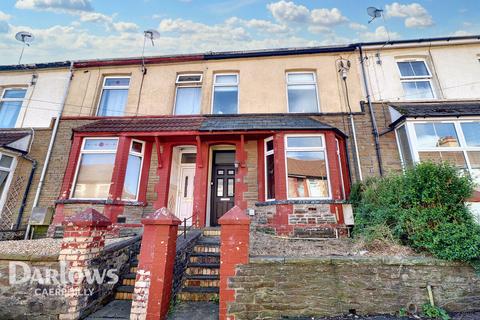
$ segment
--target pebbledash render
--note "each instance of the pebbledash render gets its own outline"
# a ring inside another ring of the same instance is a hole
[[[402,72],[419,66],[408,58],[430,49],[432,61],[438,65],[445,62],[450,53],[435,54],[459,50],[472,63],[478,63],[479,44],[476,36],[444,39],[414,40],[389,44],[380,48],[374,43],[331,47],[200,54],[145,58],[145,68],[140,58],[80,61],[73,63],[73,75],[38,205],[42,207],[54,206],[55,212],[50,230],[52,234],[65,218],[88,207],[94,207],[112,220],[118,232],[141,227],[140,220],[144,215],[165,206],[188,225],[216,226],[220,217],[236,204],[250,216],[256,228],[275,233],[306,237],[332,237],[348,235],[349,226],[354,223],[351,208],[347,202],[352,183],[373,176],[401,170],[408,165],[398,126],[418,116],[408,112],[407,107],[413,104],[418,108],[431,106],[434,101],[448,109],[452,101],[425,96],[424,74],[403,77]],[[409,93],[390,92],[398,97],[387,100],[378,96],[380,88],[371,88],[373,68],[381,68],[382,52],[392,52],[391,58],[403,57],[386,82],[398,81],[401,89],[419,91],[414,101],[405,98]],[[457,108],[456,118],[469,111],[469,117],[478,116],[478,95],[474,90],[460,102],[466,110]],[[479,78],[473,67],[464,77]],[[439,68],[430,72],[431,77],[442,75]],[[466,160],[469,169],[475,173],[471,160]],[[412,163],[420,160],[415,152]]]

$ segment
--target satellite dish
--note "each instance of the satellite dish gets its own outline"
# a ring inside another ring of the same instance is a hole
[[[381,17],[383,12],[384,11],[375,7],[368,7],[367,9],[367,13],[372,19],[367,23],[370,23],[377,18]]]
[[[30,46],[30,43],[33,42],[34,38],[33,34],[29,33],[31,32],[23,31],[21,31],[17,33],[16,32],[15,39],[23,43],[24,44],[22,48],[21,54],[19,58],[18,64],[20,64],[24,52],[25,46]]]
[[[144,35],[146,39],[150,39],[152,43],[152,46],[154,46],[154,39],[158,39],[160,36],[160,34],[157,30],[153,29],[149,29],[144,31]]]
[[[15,38],[17,40],[21,42],[22,42],[28,46],[29,46],[30,43],[33,42],[34,38],[33,34],[29,33],[31,32],[23,31],[19,31],[21,32],[16,33]]]

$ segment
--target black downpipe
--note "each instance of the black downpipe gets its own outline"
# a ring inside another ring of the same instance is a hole
[[[29,177],[25,192],[24,193],[22,201],[17,217],[15,228],[17,230],[19,229],[23,216],[28,196],[29,192],[31,188],[34,175],[38,164],[37,160],[31,158],[23,154],[22,158],[26,159],[32,163],[32,166]]]
[[[362,45],[358,45],[359,50],[362,73],[366,94],[367,101],[369,110],[370,118],[372,125],[372,133],[374,137],[374,141],[379,171],[380,176],[383,176],[383,169],[381,153],[378,131],[377,125],[371,100],[370,93],[366,73],[364,62],[364,58],[362,49]]]

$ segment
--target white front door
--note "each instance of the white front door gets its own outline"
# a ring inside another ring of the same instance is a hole
[[[180,167],[179,182],[178,187],[179,185],[177,200],[177,205],[176,216],[181,219],[183,225],[183,219],[190,218],[187,223],[188,226],[192,224],[192,220],[191,217],[193,213],[193,192],[195,171],[195,167],[190,165],[181,165]]]

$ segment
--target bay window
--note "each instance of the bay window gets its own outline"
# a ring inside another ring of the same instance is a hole
[[[76,177],[74,182],[74,186],[71,197],[78,199],[107,199],[109,194],[118,143],[118,138],[85,138],[83,142],[78,163]]]
[[[431,99],[435,98],[431,80],[432,76],[424,60],[415,60],[411,61],[401,61],[397,62],[400,74],[401,83],[404,91],[404,96],[406,100],[412,100]]]
[[[318,102],[317,87],[315,75],[313,72],[291,72],[287,74],[287,90],[288,112],[293,113],[312,113],[319,112]]]
[[[3,91],[0,101],[0,128],[14,128],[16,124],[18,116],[26,94],[27,89],[21,88],[8,88]]]
[[[215,74],[214,77],[213,91],[212,108],[212,114],[234,114],[238,113],[238,88],[239,78],[238,74]]]
[[[198,114],[200,113],[201,99],[201,94],[202,74],[181,74],[177,76],[176,85],[176,91],[174,113],[176,115],[185,115]]]
[[[144,149],[144,142],[132,140],[130,149],[129,154],[126,172],[124,185],[122,195],[123,200],[133,201],[137,200],[143,161]]]
[[[105,77],[104,79],[101,96],[98,109],[97,116],[123,116],[124,114],[125,108],[127,101],[129,87],[130,81],[130,77]]]
[[[287,194],[289,199],[325,199],[330,198],[328,165],[326,155],[324,135],[287,135],[285,144],[287,175]]]
[[[4,204],[5,204],[8,192],[9,186],[11,182],[14,169],[15,165],[15,158],[11,156],[7,155],[3,153],[0,153],[0,213],[2,212]]]
[[[265,156],[265,194],[266,200],[275,200],[275,172],[274,151],[273,138],[271,137],[266,139],[265,140],[265,144],[264,148]]]
[[[437,162],[442,161],[449,162],[460,170],[471,175],[472,178],[477,185],[476,189],[480,192],[480,139],[478,133],[480,129],[480,120],[453,120],[451,121],[409,121],[404,125],[396,129],[398,143],[400,154],[405,165],[407,165],[405,159],[410,151],[410,148],[407,149],[401,145],[411,146],[411,154],[412,162],[430,161]]]

